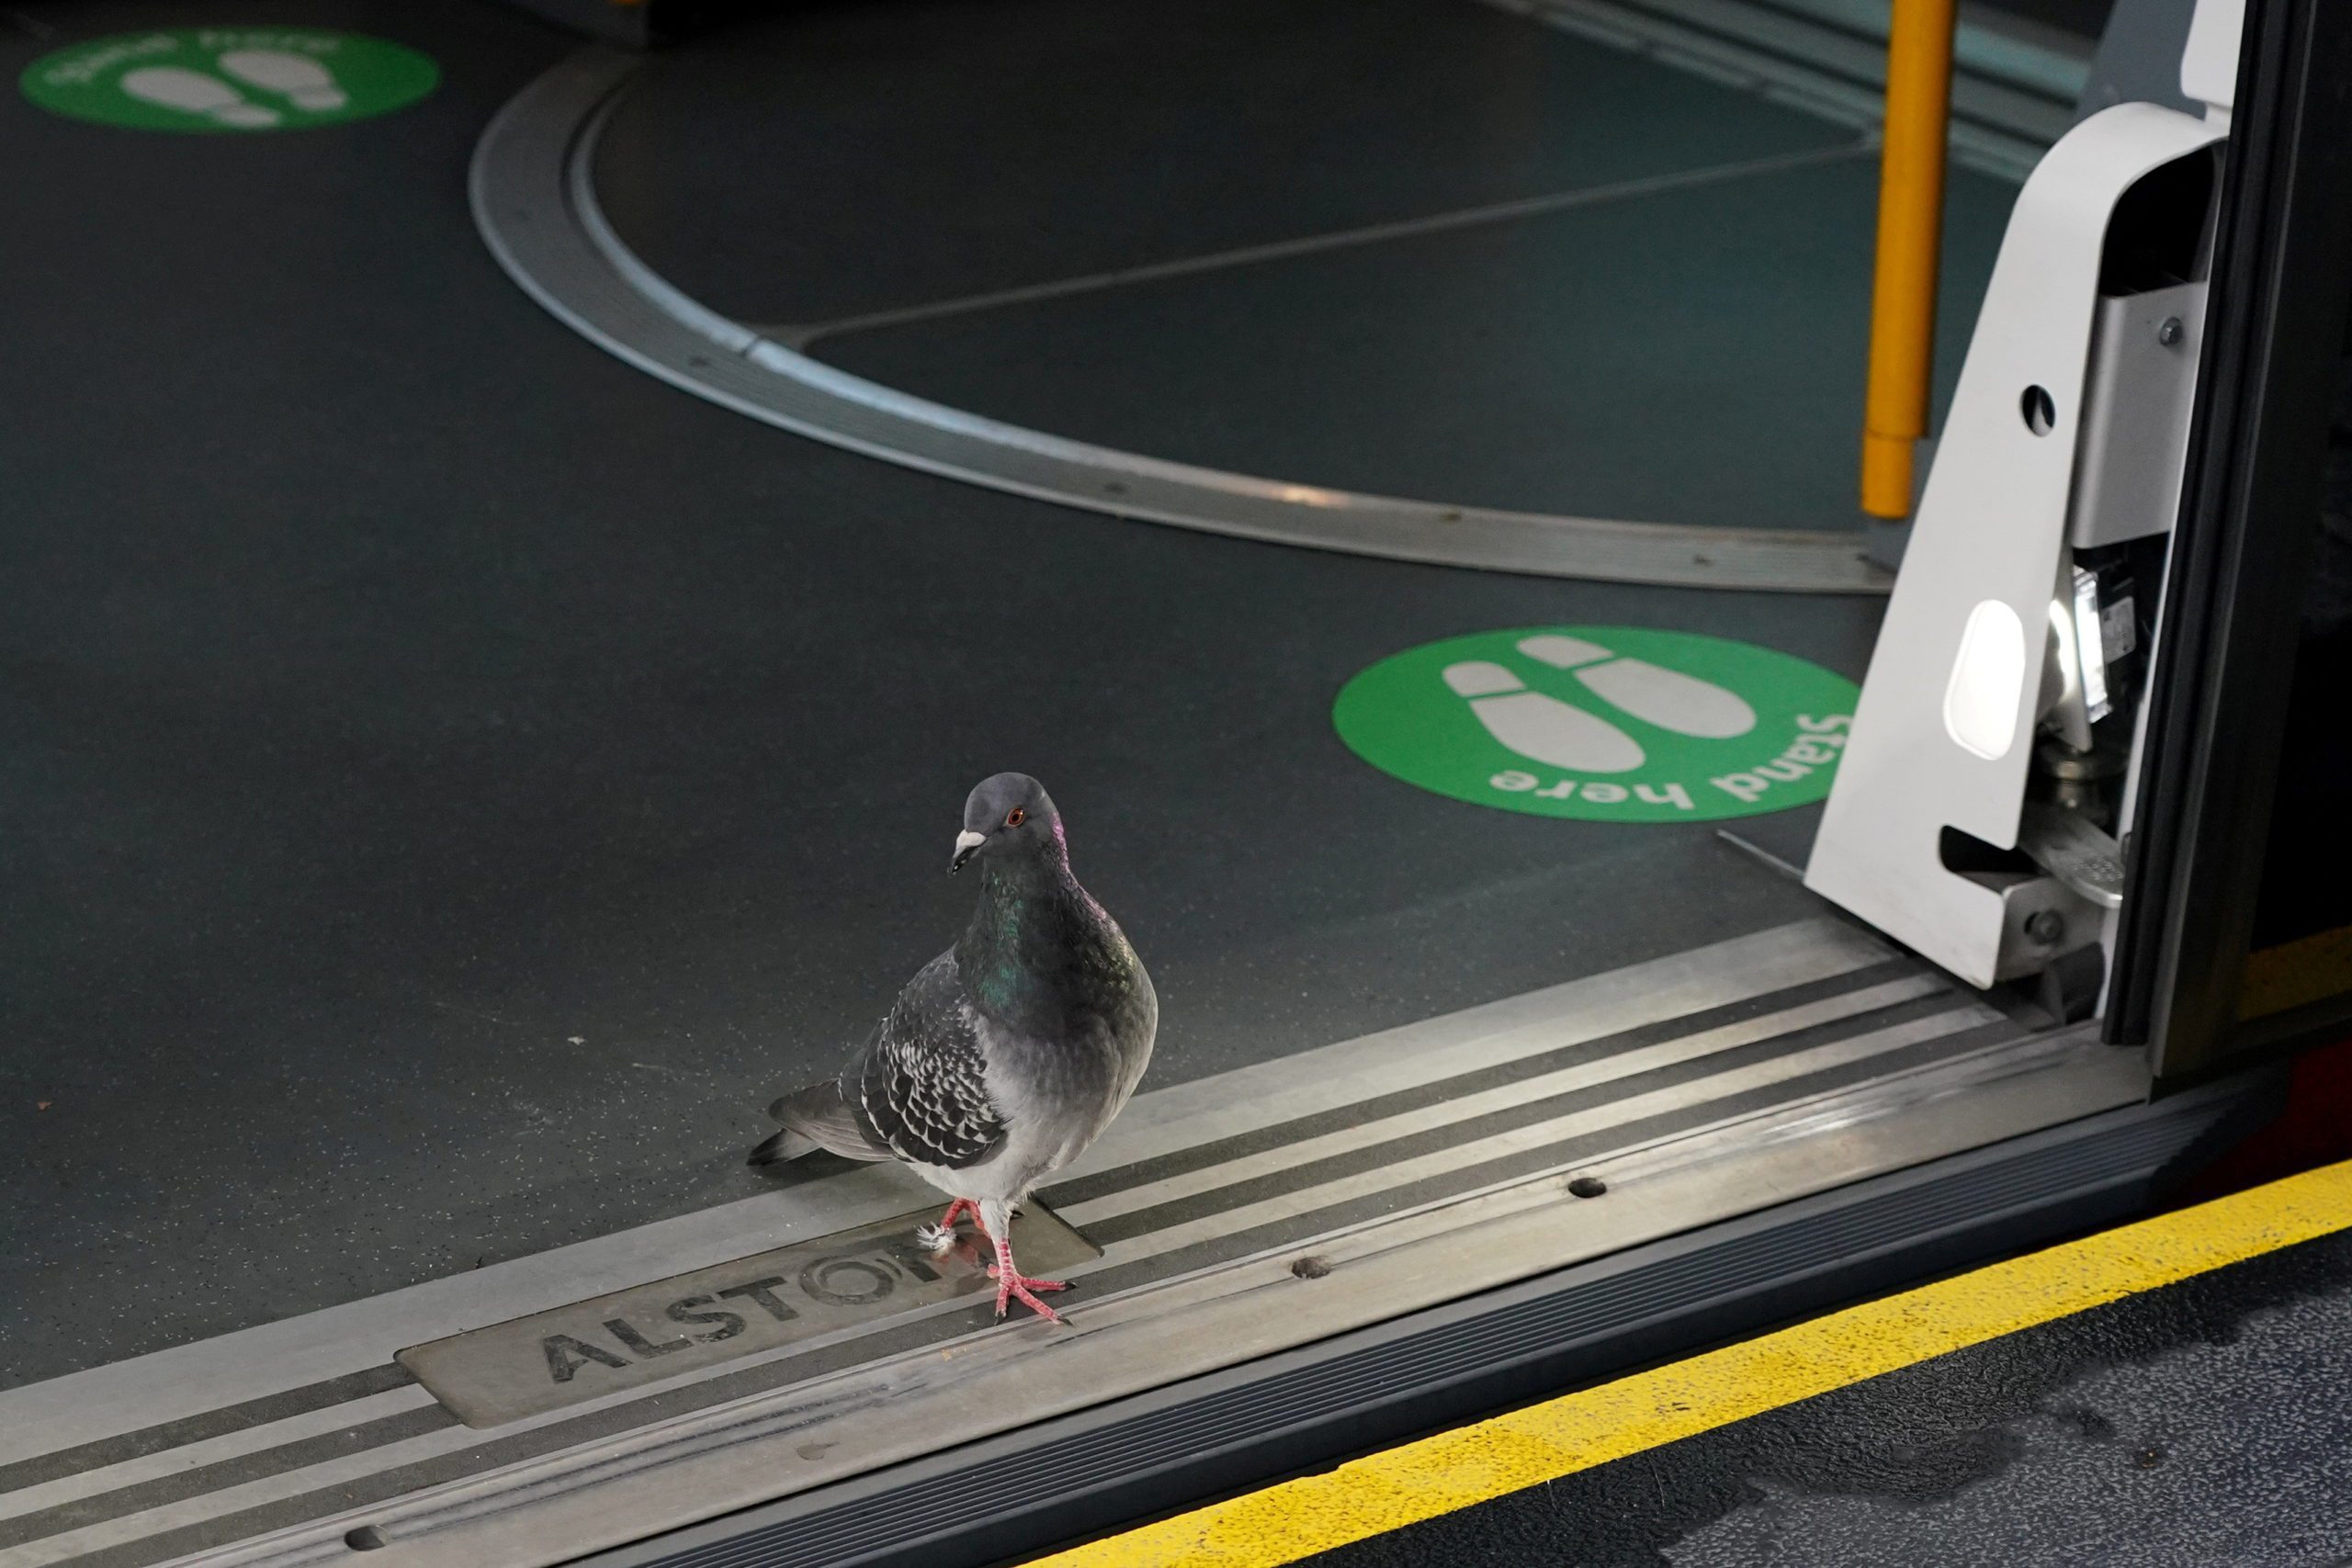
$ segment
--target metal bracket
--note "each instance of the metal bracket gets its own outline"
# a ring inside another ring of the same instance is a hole
[[[2082,122],[2052,149],[2022,190],[2001,250],[1807,873],[1806,885],[1979,987],[2031,971],[2033,949],[2024,922],[2048,911],[2096,940],[2099,905],[2056,881],[2009,886],[1950,869],[1941,855],[1947,828],[2000,848],[2017,847],[2034,731],[2068,673],[2051,655],[2052,609],[2065,567],[2086,433],[2100,417],[2093,351],[2105,246],[2115,208],[2141,179],[2219,141],[2220,128],[2151,104],[2122,104]],[[2143,482],[2177,488],[2178,442],[2146,461],[2171,468]]]

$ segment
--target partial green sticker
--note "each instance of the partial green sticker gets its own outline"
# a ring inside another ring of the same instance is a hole
[[[37,59],[20,75],[20,88],[29,100],[59,114],[117,126],[180,132],[272,131],[337,123],[383,114],[414,102],[433,91],[440,73],[432,59],[415,50],[364,35],[297,28],[205,28],[122,34],[76,44]]]
[[[1762,814],[1817,801],[1827,795],[1860,692],[1854,682],[1810,662],[1755,645],[1697,634],[1624,626],[1564,626],[1485,632],[1424,645],[1388,657],[1352,678],[1338,696],[1332,717],[1342,740],[1367,762],[1408,782],[1454,799],[1531,814],[1612,822],[1701,821]]]

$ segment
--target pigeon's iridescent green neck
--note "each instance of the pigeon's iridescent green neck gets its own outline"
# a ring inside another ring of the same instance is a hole
[[[1112,947],[1124,948],[1124,937],[1072,874],[1058,841],[1038,853],[981,857],[978,907],[955,950],[959,976],[970,996],[992,1019],[1033,1035],[1054,1039],[1069,1029],[1079,1013],[1095,1010],[1088,1002],[1089,982]]]

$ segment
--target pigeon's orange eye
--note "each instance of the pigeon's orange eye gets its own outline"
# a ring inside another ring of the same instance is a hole
[[[1025,812],[1023,808],[1016,807],[1009,814],[1004,822],[1007,827],[1016,828],[1022,824],[1025,818]]]

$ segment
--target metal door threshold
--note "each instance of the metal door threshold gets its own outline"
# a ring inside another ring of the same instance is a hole
[[[1015,1560],[1411,1436],[1917,1280],[2113,1222],[2143,1209],[2169,1177],[2277,1107],[2279,1080],[2267,1075],[2215,1085],[2161,1103],[2134,1105],[1635,1247],[1592,1262],[888,1470],[580,1560],[579,1568],[962,1568]]]
[[[790,1498],[805,1512],[853,1484],[869,1510],[889,1473],[1048,1424],[1187,1408],[1186,1386],[1313,1367],[1351,1336],[1393,1336],[1428,1312],[1453,1324],[1571,1277],[1634,1280],[1656,1247],[1820,1196],[1845,1213],[1865,1183],[2063,1123],[2131,1126],[2100,1193],[2124,1193],[2195,1135],[2179,1109],[2148,1111],[2139,1060],[2076,1032],[2036,1035],[1932,970],[1845,924],[1811,920],[1146,1094],[1040,1201],[1100,1255],[1071,1268],[1070,1324],[990,1323],[977,1261],[910,1265],[903,1248],[838,1235],[929,1207],[930,1190],[893,1167],[821,1170],[771,1195],[0,1394],[0,1564],[306,1564],[378,1550],[383,1563],[548,1564]],[[1672,1322],[1879,1257],[1909,1258],[1958,1224],[1943,1197],[1875,1208],[1867,1240],[1780,1242],[1685,1280]],[[744,1317],[761,1288],[798,1303],[788,1338],[717,1333],[669,1371],[670,1344],[621,1321],[552,1388],[551,1324],[593,1344],[606,1305],[724,1292]],[[2051,1212],[2050,1191],[2082,1192],[2081,1157],[2055,1155],[1973,1189],[1984,1214]],[[455,1336],[472,1359],[457,1370],[415,1357],[446,1402],[396,1357]],[[1127,1498],[1124,1482],[1034,1471],[1046,1487]],[[1443,1387],[1480,1388],[1478,1340],[1461,1344]],[[1668,1298],[1621,1284],[1611,1300],[1638,1317]],[[1232,1427],[1202,1451],[1259,1453],[1250,1427]],[[1586,1348],[1602,1365],[1634,1342],[1613,1330]],[[1553,1353],[1537,1329],[1497,1365]],[[843,1290],[795,1268],[865,1269]],[[931,1517],[924,1512],[876,1525],[894,1542]],[[1020,1529],[1074,1529],[1049,1507]]]

